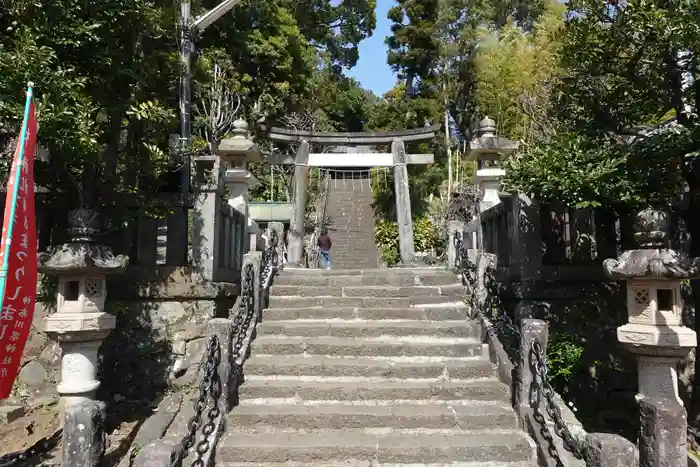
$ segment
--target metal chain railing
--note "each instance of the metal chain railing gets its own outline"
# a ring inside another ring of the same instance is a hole
[[[194,414],[188,422],[188,432],[181,442],[176,456],[171,462],[171,467],[180,467],[189,450],[194,446],[197,435],[201,427],[201,438],[195,447],[195,458],[192,463],[191,467],[205,467],[205,456],[213,449],[214,432],[217,427],[216,421],[221,415],[219,401],[222,396],[222,383],[218,370],[221,359],[221,347],[217,336],[210,336],[207,343],[207,349],[201,364],[204,373],[199,388],[199,396],[194,406]],[[245,356],[247,338],[252,326],[257,325],[256,303],[263,299],[264,292],[269,286],[275,268],[279,266],[279,256],[278,252],[279,238],[277,232],[272,229],[269,242],[263,254],[259,277],[260,285],[260,295],[255,297],[255,274],[253,264],[249,263],[244,266],[242,273],[242,288],[237,305],[230,314],[235,335],[233,339],[230,358],[234,384],[241,382],[242,370],[240,362]],[[206,410],[206,422],[202,419]]]
[[[39,440],[29,447],[23,450],[7,454],[0,456],[0,467],[4,467],[28,465],[28,461],[34,461],[36,457],[42,454],[45,454],[53,450],[58,445],[61,440],[63,432],[63,429],[59,429],[52,434]],[[31,466],[39,463],[32,462]]]
[[[187,424],[188,432],[183,438],[170,465],[174,467],[181,467],[183,459],[187,457],[187,452],[194,445],[198,430],[202,427],[203,438],[197,443],[195,451],[195,459],[191,465],[195,467],[204,467],[203,457],[211,448],[210,435],[215,428],[215,423],[220,414],[218,403],[222,392],[222,386],[218,368],[221,358],[221,349],[219,339],[215,336],[209,336],[207,343],[207,348],[200,366],[203,371],[203,376],[199,386],[199,395],[194,405],[194,413]],[[207,413],[207,421],[203,426],[203,414],[209,404],[210,396],[213,403]]]
[[[548,416],[553,421],[555,434],[562,439],[565,448],[577,459],[584,459],[585,450],[580,445],[572,434],[563,418],[561,411],[554,397],[555,392],[547,378],[547,367],[546,358],[542,346],[538,341],[534,340],[531,345],[531,352],[533,375],[533,387],[530,391],[530,405],[534,410],[535,419],[540,426],[540,432],[550,444],[550,453],[554,449],[552,437],[546,427],[546,421],[540,409],[542,399],[544,399],[545,407]]]
[[[279,254],[278,250],[279,242],[279,238],[276,230],[271,230],[268,244],[262,255],[262,265],[260,269],[260,275],[261,291],[266,288],[268,288],[270,284],[268,283],[272,276],[274,267],[279,267]]]

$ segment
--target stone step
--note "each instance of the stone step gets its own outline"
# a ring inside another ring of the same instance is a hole
[[[430,267],[416,267],[412,268],[387,268],[365,269],[334,269],[329,271],[321,270],[316,270],[304,268],[285,268],[283,273],[280,277],[288,275],[295,276],[342,276],[349,275],[354,276],[359,275],[363,276],[392,275],[417,275],[421,276],[436,275],[444,275],[446,272],[444,268]]]
[[[391,337],[377,338],[300,337],[261,335],[255,340],[252,351],[257,355],[303,355],[350,356],[384,356],[388,357],[397,356],[406,356],[471,357],[485,355],[483,344],[475,339],[425,337],[417,339]]]
[[[245,383],[239,388],[241,400],[245,403],[247,399],[290,399],[306,401],[323,400],[352,401],[383,400],[429,400],[436,401],[469,400],[500,401],[506,403],[510,401],[509,387],[496,379],[485,379],[455,382],[395,381],[330,382],[321,380],[307,381],[276,379],[272,380],[265,377],[247,376]]]
[[[380,465],[367,460],[347,460],[320,462],[265,462],[261,463],[251,462],[238,462],[234,463],[224,462],[217,462],[217,467],[375,467]],[[536,462],[529,461],[523,462],[487,462],[457,462],[423,463],[420,467],[539,467]],[[416,465],[411,463],[382,463],[380,467],[416,467]]]
[[[459,283],[459,279],[454,273],[449,273],[421,275],[409,273],[403,274],[339,275],[311,275],[307,274],[303,275],[298,275],[288,274],[285,272],[275,278],[275,286],[290,285],[325,286],[335,287],[344,286],[355,286],[368,285],[373,286],[380,285],[403,286],[426,285],[450,285]]]
[[[279,285],[275,284],[271,289],[271,296],[290,297],[331,297],[364,298],[368,297],[387,298],[432,297],[443,296],[458,297],[465,292],[462,284],[457,284],[441,286],[337,286],[333,287],[317,286]]]
[[[468,307],[447,306],[443,307],[436,306],[432,307],[394,308],[369,308],[347,307],[319,308],[277,308],[265,310],[263,317],[265,321],[323,319],[359,320],[416,320],[425,321],[466,320],[470,313]]]
[[[472,338],[481,338],[481,323],[477,321],[380,321],[376,320],[368,321],[327,321],[294,320],[290,321],[264,321],[257,326],[258,336],[269,335],[299,336],[308,337],[357,337],[404,336],[455,337]]]
[[[377,308],[403,308],[418,305],[436,304],[457,303],[462,302],[463,297],[462,293],[456,293],[453,295],[444,295],[413,297],[394,298],[384,297],[312,297],[278,296],[271,296],[269,300],[269,308],[295,308],[318,307],[354,307]]]
[[[483,358],[470,357],[462,358],[392,358],[333,358],[322,356],[298,356],[254,355],[245,363],[245,375],[266,375],[270,377],[281,376],[310,377],[373,378],[403,379],[407,378],[441,380],[445,378],[453,380],[461,380],[493,377],[495,373],[490,361]]]
[[[517,429],[517,421],[514,411],[509,406],[490,403],[450,404],[393,404],[389,401],[379,401],[389,405],[356,405],[338,404],[316,405],[294,404],[271,405],[263,404],[251,404],[238,406],[228,416],[229,431],[268,427],[302,430],[329,430],[387,428],[398,429],[460,429],[465,430],[498,429]]]
[[[291,462],[309,463],[346,460],[359,461],[372,461],[383,464],[400,463],[422,464],[430,463],[479,462],[533,462],[534,451],[529,441],[521,432],[514,430],[487,430],[440,433],[395,432],[387,434],[376,434],[342,429],[320,433],[312,433],[260,430],[248,433],[232,432],[226,433],[219,443],[217,451],[217,462]]]

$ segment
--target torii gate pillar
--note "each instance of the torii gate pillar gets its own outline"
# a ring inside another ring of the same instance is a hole
[[[308,141],[300,141],[295,160],[294,185],[294,193],[290,223],[290,228],[288,234],[288,244],[287,259],[289,264],[295,266],[302,266],[304,247],[305,219],[305,212],[307,200],[309,167],[309,159],[310,147]]]
[[[405,148],[404,142],[400,139],[394,139],[392,146],[394,181],[396,204],[396,212],[399,241],[400,256],[402,265],[411,265],[415,259],[415,253],[413,237],[412,217]]]

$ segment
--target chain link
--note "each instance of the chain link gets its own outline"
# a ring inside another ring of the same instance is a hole
[[[204,369],[204,374],[199,387],[199,396],[194,406],[194,414],[188,422],[188,432],[182,441],[176,457],[171,463],[171,467],[178,467],[186,456],[187,451],[194,446],[197,433],[201,429],[201,438],[195,447],[195,458],[191,467],[206,467],[204,457],[212,448],[212,436],[217,427],[216,421],[222,414],[218,403],[222,395],[222,383],[218,370],[221,357],[221,348],[217,336],[210,336],[207,345],[207,351],[201,365]],[[260,270],[260,295],[255,297],[254,285],[255,275],[253,265],[249,263],[244,266],[242,273],[242,289],[237,306],[231,313],[235,336],[230,357],[235,385],[240,380],[241,372],[238,361],[242,356],[247,336],[254,319],[257,321],[255,310],[256,300],[262,300],[263,290],[279,261],[278,248],[279,241],[277,232],[272,229],[268,246],[263,253],[263,261]],[[207,422],[202,426],[205,409]]]
[[[188,431],[182,440],[175,457],[171,463],[171,467],[179,467],[187,452],[194,444],[197,433],[202,423],[202,416],[208,405],[210,395],[214,406],[208,411],[208,420],[203,429],[203,436],[196,449],[197,457],[191,466],[204,467],[202,456],[211,448],[208,434],[212,433],[215,427],[215,421],[220,411],[218,404],[222,390],[221,380],[218,371],[221,355],[220,342],[216,336],[209,336],[206,351],[200,366],[204,374],[199,386],[199,396],[194,405],[194,414],[187,423]]]
[[[41,439],[25,450],[11,453],[0,456],[0,467],[21,466],[41,454],[50,452],[58,445],[62,437],[63,429],[59,429],[52,434]]]
[[[531,345],[531,353],[534,358],[534,364],[535,378],[533,382],[535,391],[530,390],[530,405],[535,409],[536,419],[541,426],[541,433],[544,426],[544,418],[539,409],[541,398],[544,397],[546,412],[554,424],[555,433],[563,440],[565,448],[569,451],[578,459],[584,459],[584,451],[571,433],[563,417],[560,409],[554,398],[554,391],[547,379],[547,368],[546,359],[541,344],[535,339]]]

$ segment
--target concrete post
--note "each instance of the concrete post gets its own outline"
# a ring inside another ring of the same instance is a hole
[[[396,212],[399,241],[401,263],[404,265],[410,265],[414,263],[415,259],[415,254],[413,236],[412,217],[405,148],[404,143],[401,139],[395,139],[392,144],[393,166],[396,204]]]
[[[295,160],[294,189],[294,194],[292,210],[292,217],[290,220],[290,225],[288,247],[288,263],[294,266],[302,266],[304,246],[305,212],[307,200],[309,167],[308,164],[310,149],[308,141],[302,141],[299,146]]]

